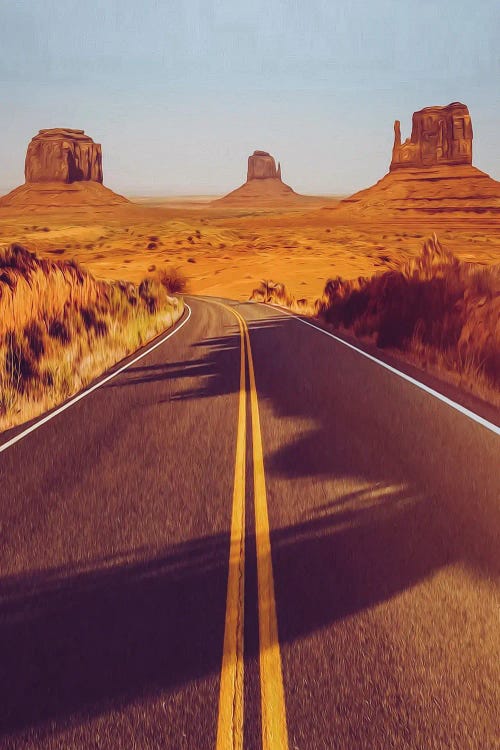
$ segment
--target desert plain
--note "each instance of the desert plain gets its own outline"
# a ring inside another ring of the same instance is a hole
[[[482,215],[385,217],[381,215],[362,217],[338,208],[339,198],[321,197],[296,207],[278,206],[257,209],[211,205],[215,196],[132,198],[131,202],[115,206],[88,206],[39,209],[0,207],[0,244],[18,242],[41,257],[76,260],[99,278],[138,281],[157,270],[175,268],[187,278],[187,292],[247,300],[261,279],[272,279],[284,283],[293,295],[312,301],[321,294],[328,278],[339,276],[349,279],[397,268],[420,252],[425,238],[435,232],[442,243],[461,260],[486,265],[497,264],[500,253],[500,216]]]

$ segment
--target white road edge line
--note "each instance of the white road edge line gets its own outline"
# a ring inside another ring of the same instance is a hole
[[[188,311],[187,317],[177,326],[165,336],[136,357],[97,383],[83,391],[74,397],[21,432],[5,443],[0,446],[0,453],[6,450],[70,407],[102,386],[153,351],[164,343],[171,337],[177,333],[189,320],[192,312],[189,305],[185,302],[185,307]]]
[[[500,427],[489,421],[472,411],[419,381],[399,370],[382,361],[324,329],[281,307],[268,304],[269,303],[253,303],[256,304],[262,304],[273,309],[277,309],[285,314],[331,338],[395,374],[448,405],[497,435],[500,435]]]

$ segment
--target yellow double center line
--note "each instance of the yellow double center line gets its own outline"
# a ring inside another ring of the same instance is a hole
[[[243,317],[235,309],[222,305],[237,317],[240,334],[240,384],[234,485],[225,626],[219,700],[219,709],[216,750],[243,750],[244,691],[244,596],[245,534],[246,419],[246,394],[245,351],[248,358],[250,401],[252,428],[253,474],[258,592],[259,651],[263,750],[288,750],[288,742],[285,703],[276,609],[262,443],[255,375],[248,327]]]
[[[228,579],[223,654],[220,684],[219,712],[216,750],[243,750],[243,692],[244,664],[243,643],[244,621],[245,511],[246,441],[246,392],[244,330],[242,323],[238,317],[241,345],[239,407],[232,512]]]

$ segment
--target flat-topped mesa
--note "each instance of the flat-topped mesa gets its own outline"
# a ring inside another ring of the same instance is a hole
[[[26,183],[61,183],[68,184],[81,181],[103,182],[101,145],[95,143],[83,130],[64,128],[42,129],[31,141],[28,147],[25,164],[25,177]]]
[[[268,152],[257,150],[248,158],[247,182],[256,179],[277,179],[281,181],[281,167],[280,163],[276,169],[276,164],[274,159]]]
[[[390,171],[408,168],[416,169],[440,166],[467,165],[472,165],[472,142],[473,136],[471,120],[467,106],[457,101],[446,106],[435,106],[427,107],[413,114],[411,137],[402,143],[401,139],[400,122],[396,120],[394,126],[395,136]]]

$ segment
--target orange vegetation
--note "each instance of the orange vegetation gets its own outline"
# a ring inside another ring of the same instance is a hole
[[[169,295],[172,278],[165,274],[161,279],[148,278],[139,283],[99,281],[73,261],[39,259],[20,245],[14,244],[0,252],[0,430],[38,414],[79,390],[104,370],[174,323],[182,315],[183,301]],[[177,291],[181,280],[174,274]]]
[[[446,371],[458,374],[460,384],[496,403],[500,402],[500,265],[485,267],[459,261],[449,250],[445,249],[435,236],[425,242],[420,255],[407,261],[400,269],[351,280],[336,277],[327,281],[322,297],[315,302],[314,314],[337,330],[345,330],[362,339],[373,341],[378,347],[396,349],[407,353],[412,361],[439,372]],[[282,284],[264,282],[253,293],[253,299],[300,308],[301,302],[294,299]]]

